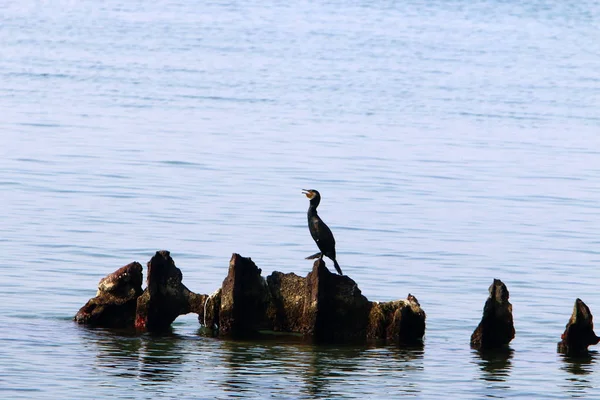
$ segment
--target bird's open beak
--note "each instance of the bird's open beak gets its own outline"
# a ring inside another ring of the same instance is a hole
[[[302,194],[303,194],[310,199],[311,197],[312,199],[312,194],[310,190],[304,189],[302,189]]]

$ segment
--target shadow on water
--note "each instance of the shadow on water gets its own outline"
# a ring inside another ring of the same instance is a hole
[[[575,356],[560,354],[563,364],[560,369],[568,373],[566,377],[566,390],[570,395],[572,397],[581,397],[587,395],[587,391],[594,388],[593,382],[588,377],[594,370],[598,355],[597,351],[590,351],[588,354]]]
[[[133,333],[100,329],[88,330],[87,343],[94,343],[96,350],[96,366],[114,376],[131,378],[135,377],[148,382],[163,382],[172,380],[179,372],[185,360],[182,337],[171,332],[167,332],[159,335],[151,334],[138,335]]]
[[[488,382],[505,382],[509,376],[512,365],[511,359],[512,360],[514,351],[510,348],[504,349],[478,351],[473,349],[473,354],[476,362],[480,368],[481,374],[481,379]]]

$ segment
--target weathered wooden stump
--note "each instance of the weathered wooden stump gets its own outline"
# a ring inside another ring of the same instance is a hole
[[[300,332],[311,337],[316,341],[329,343],[338,342],[365,341],[368,322],[368,317],[371,306],[370,302],[362,294],[355,282],[349,277],[331,273],[326,267],[324,260],[315,260],[312,271],[307,275],[302,319]]]
[[[100,280],[96,296],[88,301],[78,312],[73,319],[78,323],[93,326],[115,328],[124,328],[133,327],[134,323],[137,300],[142,292],[142,266],[137,262],[133,262],[120,268],[111,274]]]
[[[263,329],[270,329],[269,323],[266,316],[266,312],[270,301],[270,294],[265,280],[261,275],[261,271],[250,258],[246,258],[234,253],[230,261],[228,273],[222,285],[220,297],[219,326],[219,334],[225,336],[250,336]]]
[[[588,307],[581,299],[577,298],[575,302],[572,315],[566,326],[565,332],[561,335],[561,340],[558,344],[558,352],[564,353],[571,356],[584,355],[588,354],[588,346],[597,344],[600,339],[594,332],[593,327],[593,316]]]
[[[301,334],[317,342],[325,343],[352,342],[364,342],[368,340],[385,340],[400,343],[414,343],[422,340],[425,329],[425,314],[415,297],[411,295],[405,300],[382,303],[369,302],[351,278],[330,273],[322,260],[315,261],[312,271],[304,278],[291,273],[274,272],[264,280],[260,277],[260,271],[251,260],[234,253],[230,263],[229,273],[223,284],[222,292],[217,291],[210,298],[199,316],[200,323],[209,327],[218,325],[218,336],[253,336],[261,330]]]
[[[267,282],[271,295],[271,303],[268,309],[268,314],[273,330],[283,332],[301,332],[303,328],[303,323],[302,318],[305,306],[306,278],[290,273],[285,274],[276,271],[267,277]]]
[[[476,349],[480,350],[491,349],[499,349],[507,346],[515,335],[512,312],[512,306],[509,301],[509,292],[505,284],[500,279],[495,279],[489,289],[490,294],[486,302],[484,307],[482,320],[471,336],[471,346]]]
[[[137,301],[135,321],[135,327],[140,330],[161,331],[169,328],[171,324],[178,316],[192,312],[199,313],[207,297],[206,295],[199,295],[192,292],[182,283],[182,273],[176,266],[168,251],[163,250],[157,252],[148,263],[147,287]]]
[[[168,251],[158,251],[148,263],[147,288],[142,292],[142,265],[133,262],[101,280],[97,296],[89,301],[75,316],[76,322],[105,327],[134,328],[144,331],[164,331],[180,315],[192,312],[197,313],[200,324],[222,337],[252,337],[263,331],[270,331],[299,334],[318,342],[336,343],[381,340],[403,343],[411,343],[422,340],[425,329],[425,314],[416,298],[410,294],[406,300],[383,303],[368,301],[351,278],[330,273],[323,260],[316,260],[311,271],[306,277],[275,272],[265,279],[261,276],[261,270],[249,259],[234,253],[229,264],[228,274],[221,287],[211,295],[202,295],[191,292],[182,282],[182,273],[176,266]]]
[[[402,344],[415,344],[422,340],[425,332],[425,326],[426,314],[421,308],[419,302],[413,295],[409,294],[406,300],[401,300],[381,303],[377,302],[373,302],[370,310],[367,337],[369,339],[383,339],[387,341]]]

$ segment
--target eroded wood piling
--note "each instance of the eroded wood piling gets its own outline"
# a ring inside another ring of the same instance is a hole
[[[400,343],[416,343],[423,339],[426,315],[416,298],[409,294],[407,299],[382,303],[369,301],[350,277],[330,273],[323,260],[316,260],[310,273],[305,278],[292,273],[274,272],[264,279],[260,270],[251,259],[233,253],[230,261],[227,275],[220,288],[210,295],[193,293],[182,282],[183,275],[167,251],[158,251],[148,263],[147,288],[141,291],[142,273],[140,263],[131,263],[100,281],[98,296],[89,301],[75,316],[76,322],[96,326],[134,328],[144,331],[160,331],[168,328],[177,316],[192,312],[197,314],[200,324],[212,330],[220,337],[253,337],[264,331],[300,334],[315,341],[328,343],[363,342],[375,340]],[[102,312],[94,311],[102,303]],[[117,308],[126,303],[128,308]]]

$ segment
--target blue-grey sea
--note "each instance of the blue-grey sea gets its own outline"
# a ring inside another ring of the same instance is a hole
[[[93,399],[356,398],[365,399],[600,398],[600,354],[573,360],[557,354],[556,347],[578,296],[600,316],[600,1],[500,0],[322,0],[207,0],[2,0],[0,10],[0,399]],[[180,316],[169,335],[128,335],[74,325],[71,317],[96,292],[98,280],[134,259],[145,264],[157,250],[169,249],[189,289],[209,294],[222,284],[232,252],[253,258],[265,276],[276,270],[306,275],[313,264],[303,258],[317,251],[306,226],[307,199],[300,193],[305,187],[321,191],[320,214],[336,236],[339,264],[370,300],[388,301],[415,294],[428,316],[423,348],[405,349],[394,346],[316,346],[308,343],[224,341],[201,336],[195,315]],[[510,289],[516,333],[507,357],[483,357],[469,348],[469,338],[480,319],[492,279],[500,278]]]

